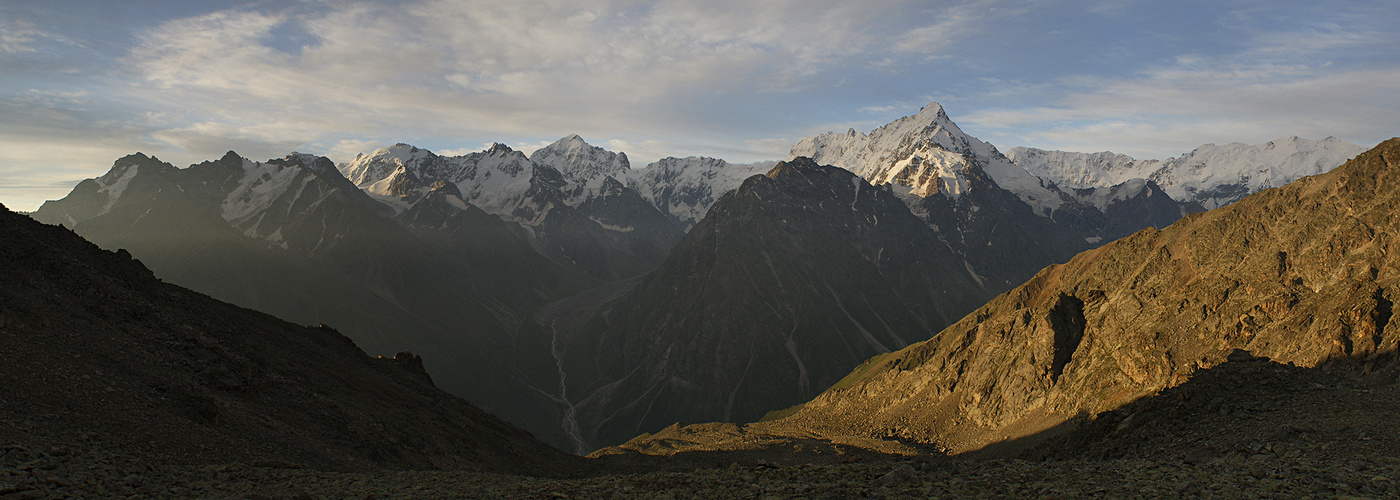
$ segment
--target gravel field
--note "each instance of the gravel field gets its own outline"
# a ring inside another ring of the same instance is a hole
[[[1240,454],[1203,463],[1137,459],[1041,461],[940,459],[792,466],[758,465],[638,474],[616,474],[566,480],[477,473],[412,471],[369,473],[338,473],[295,468],[294,464],[275,462],[193,467],[150,468],[120,457],[74,457],[59,450],[41,453],[7,448],[0,476],[0,499],[85,498],[320,498],[351,499],[382,498],[1034,498],[1395,498],[1400,497],[1400,459],[1393,457],[1358,457],[1342,460],[1318,460],[1265,453],[1247,457]]]

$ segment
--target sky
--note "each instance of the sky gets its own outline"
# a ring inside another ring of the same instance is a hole
[[[1214,1],[893,0],[832,1],[426,0],[418,1],[0,0],[0,202],[15,210],[35,210],[43,200],[62,198],[80,180],[105,174],[116,158],[139,151],[183,167],[234,151],[255,161],[281,157],[293,151],[325,155],[339,162],[401,141],[444,154],[465,154],[501,142],[526,153],[575,132],[593,145],[627,153],[635,169],[666,156],[710,156],[737,162],[782,159],[800,137],[853,128],[864,133],[937,101],[964,132],[1005,150],[1017,146],[1087,152],[1112,151],[1144,159],[1166,159],[1207,143],[1258,143],[1293,135],[1316,140],[1330,136],[1369,147],[1400,132],[1400,1]]]

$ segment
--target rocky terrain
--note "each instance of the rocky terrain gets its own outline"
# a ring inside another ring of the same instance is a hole
[[[1190,216],[1164,230],[1147,229],[1044,270],[1024,285],[1000,296],[929,341],[872,360],[792,417],[792,422],[846,435],[891,434],[960,451],[979,448],[989,442],[1033,434],[1081,413],[1097,414],[1188,380],[1196,371],[1223,363],[1231,350],[1240,349],[1281,362],[1310,367],[1340,363],[1370,374],[1394,374],[1399,367],[1393,362],[1400,334],[1390,320],[1400,265],[1389,245],[1400,232],[1395,216],[1400,197],[1396,190],[1400,141],[1388,141],[1329,173],[1261,192],[1224,208]]]
[[[951,457],[939,454],[881,455],[809,437],[781,442],[753,439],[748,450],[726,445],[657,457],[614,448],[598,454],[569,477],[430,470],[338,472],[273,459],[209,464],[160,465],[112,453],[90,454],[64,447],[34,448],[10,445],[0,450],[0,494],[12,498],[42,498],[66,496],[252,498],[403,498],[442,497],[497,498],[963,498],[975,497],[1228,498],[1393,498],[1400,495],[1400,432],[1391,416],[1400,410],[1400,387],[1373,379],[1359,380],[1350,374],[1289,366],[1245,355],[1203,372],[1187,383],[1091,419],[1086,417],[1032,443],[995,447],[977,455]]]

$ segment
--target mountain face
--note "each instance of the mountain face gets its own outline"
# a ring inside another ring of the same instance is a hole
[[[661,266],[587,327],[566,336],[564,365],[582,439],[591,444],[613,444],[676,422],[750,421],[809,398],[835,382],[860,360],[924,339],[982,303],[990,294],[966,269],[961,260],[886,187],[875,187],[847,171],[801,159],[780,163],[764,176],[754,176],[720,199],[676,247]]]
[[[1232,203],[1249,194],[1273,187],[1279,187],[1305,176],[1323,174],[1362,152],[1364,148],[1331,137],[1314,141],[1293,136],[1255,145],[1234,143],[1221,146],[1207,144],[1176,158],[1140,161],[1125,155],[1110,153],[1075,153],[1019,147],[1008,151],[1007,156],[1024,169],[1064,189],[1106,188],[1136,179],[1150,180],[1174,199],[1212,209]]]
[[[336,470],[453,469],[535,474],[559,469],[569,457],[462,400],[433,387],[418,357],[404,352],[393,359],[372,359],[332,328],[297,326],[162,282],[126,251],[106,252],[63,228],[44,225],[0,207],[0,378],[0,441],[23,448],[98,457],[110,466],[208,465],[271,460]],[[108,178],[86,182],[83,189],[109,194],[110,206],[101,197],[72,200],[72,208],[120,214],[137,190],[158,188],[162,177],[176,174],[145,157],[127,157]],[[255,172],[267,187],[282,175],[304,180],[311,174],[282,174],[270,164],[248,166],[240,161],[207,166],[199,172]],[[248,186],[232,177],[208,189]],[[255,186],[239,192],[264,193]],[[302,242],[283,240],[291,248]]]
[[[564,266],[538,250],[529,229],[467,204],[456,184],[423,181],[413,170],[401,169],[375,190],[361,191],[324,158],[296,155],[259,164],[230,153],[219,160],[181,169],[139,154],[120,159],[106,176],[83,182],[62,200],[47,203],[32,216],[43,222],[62,223],[105,248],[125,249],[148,264],[160,278],[245,307],[255,308],[297,323],[335,325],[368,352],[385,355],[406,350],[424,353],[424,364],[444,390],[463,396],[551,441],[566,442],[552,415],[564,411],[548,388],[557,387],[557,372],[547,339],[516,334],[534,307],[597,283],[572,265]],[[378,201],[394,195],[413,204],[387,205]]]
[[[565,173],[565,177],[574,182],[583,183],[593,179],[607,176],[619,180],[629,175],[631,168],[625,153],[614,153],[588,144],[579,136],[575,134],[561,139],[550,145],[539,149],[530,155],[530,160],[536,164],[548,166]]]
[[[628,179],[628,185],[685,231],[689,230],[704,217],[709,208],[724,194],[739,187],[750,176],[763,174],[775,166],[776,162],[759,162],[747,164],[733,164],[720,159],[701,157],[676,158],[668,156],[632,174]]]
[[[373,352],[386,353],[394,349],[398,319],[388,312],[376,319],[357,312],[365,304],[377,304],[376,309],[396,310],[384,298],[353,284],[372,275],[375,270],[343,261],[368,257],[357,249],[362,246],[377,246],[387,253],[415,255],[401,243],[409,235],[375,211],[380,207],[333,171],[311,168],[293,156],[278,162],[256,163],[232,154],[182,170],[139,153],[119,159],[105,176],[81,182],[65,199],[45,203],[32,217],[43,222],[61,223],[102,246],[127,249],[150,265],[162,279],[195,288],[214,297],[312,325],[328,317],[344,317],[368,326],[356,340]],[[284,283],[269,290],[268,283]]]
[[[964,172],[970,167],[978,167],[1000,187],[1015,194],[1038,215],[1048,215],[1064,203],[1057,194],[1041,185],[1040,180],[1001,155],[995,147],[965,134],[951,120],[938,103],[931,103],[915,115],[901,118],[864,135],[853,130],[844,134],[830,133],[802,139],[790,150],[789,159],[805,155],[820,164],[829,164],[849,170],[873,184],[895,184],[920,197],[942,194],[955,199],[968,189],[973,181]]]
[[[499,143],[486,151],[455,157],[444,157],[404,144],[383,148],[340,167],[343,174],[358,187],[402,213],[409,212],[427,192],[449,184],[456,187],[456,198],[445,192],[444,200],[455,206],[470,205],[523,226],[538,251],[556,262],[605,282],[638,275],[654,267],[682,234],[679,228],[617,178],[630,172],[625,156],[589,146],[575,134],[534,153],[539,163]]]
[[[891,184],[915,213],[933,226],[989,285],[1005,289],[1020,283],[1046,264],[1063,262],[1077,252],[1118,239],[1146,227],[1164,228],[1187,213],[1223,206],[1257,191],[1328,171],[1360,151],[1359,147],[1331,138],[1313,142],[1293,137],[1255,146],[1208,144],[1176,159],[1140,162],[1127,156],[1110,153],[1083,154],[1016,148],[1004,156],[991,145],[963,133],[934,102],[915,115],[904,117],[868,133],[830,133],[802,139],[792,149],[789,158],[804,156],[850,170],[875,185]]]
[[[1050,187],[1000,154],[994,147],[963,133],[935,102],[918,112],[864,134],[851,130],[844,134],[830,133],[803,139],[792,148],[789,158],[808,156],[818,163],[845,168],[874,185],[889,185],[911,210],[933,228],[968,267],[969,271],[993,291],[1002,291],[1020,283],[1046,264],[1064,261],[1076,253],[1118,234],[1105,234],[1108,217],[1095,206],[1085,204]]]
[[[1196,371],[1222,364],[1234,349],[1304,367],[1340,366],[1392,382],[1397,379],[1400,332],[1391,320],[1400,280],[1400,262],[1389,247],[1400,234],[1400,139],[1391,139],[1330,172],[1255,194],[1226,207],[1193,215],[1163,230],[1146,230],[1080,255],[1063,265],[1049,266],[1025,284],[998,297],[924,343],[871,359],[788,419],[772,424],[832,435],[895,436],[960,452],[1046,429],[1077,415],[1106,411],[1188,380]]]

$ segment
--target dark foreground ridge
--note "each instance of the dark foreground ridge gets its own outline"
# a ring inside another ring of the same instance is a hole
[[[436,469],[523,473],[553,472],[573,458],[534,439],[530,434],[432,386],[417,357],[406,353],[393,360],[371,358],[333,328],[298,326],[156,280],[148,269],[124,251],[104,251],[59,226],[49,226],[0,208],[0,381],[0,442],[7,457],[80,456],[111,467],[135,467],[131,473],[158,466],[186,466],[235,462],[289,464],[333,470]],[[0,484],[0,496],[13,485]],[[83,494],[106,495],[100,491],[84,490]]]

